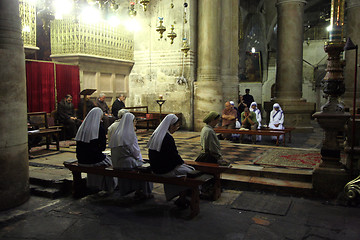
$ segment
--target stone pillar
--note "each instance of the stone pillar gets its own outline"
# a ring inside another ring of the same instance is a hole
[[[302,80],[303,76],[302,72],[303,68],[303,20],[305,0],[277,0],[277,19],[278,23],[277,42],[277,57],[276,80],[276,100],[281,106],[285,113],[285,125],[295,127],[299,130],[306,131],[310,131],[314,130],[310,126],[311,113],[315,111],[314,103],[309,103],[302,99]]]
[[[21,37],[21,27],[19,15],[19,5],[18,0],[2,0],[0,3],[0,65],[1,63],[0,74],[1,78],[0,83],[1,94],[0,99],[3,104],[0,105],[0,114],[1,118],[0,125],[1,132],[0,137],[0,210],[11,208],[19,205],[29,199],[29,172],[28,161],[27,132],[27,115],[26,92],[25,69],[25,61],[23,45]]]
[[[238,88],[239,84],[238,73],[239,56],[238,51],[238,40],[239,4],[238,0],[227,0],[221,2],[222,6],[221,38],[221,68],[220,72],[221,76],[221,80],[223,84],[223,102],[227,101],[232,100],[237,104],[238,98]]]
[[[346,12],[347,18],[346,29],[347,37],[350,37],[354,44],[360,45],[360,0],[347,0],[347,7]],[[345,55],[346,61],[346,65],[344,73],[345,81],[345,88],[344,99],[345,107],[349,108],[352,113],[353,106],[354,86],[355,62],[355,50],[346,51]],[[359,104],[360,96],[359,92],[360,88],[359,86],[360,76],[360,72],[358,67],[357,78],[358,83],[357,86],[357,108],[360,108]],[[358,63],[360,62],[358,55]]]
[[[194,113],[194,125],[196,131],[200,131],[204,124],[202,120],[209,111],[216,111],[220,113],[223,108],[223,99],[222,83],[220,79],[220,58],[221,56],[220,47],[221,31],[220,33],[221,7],[221,0],[209,0],[207,1],[199,1],[198,4],[198,71],[197,81],[195,84],[195,93],[194,102],[195,106]]]

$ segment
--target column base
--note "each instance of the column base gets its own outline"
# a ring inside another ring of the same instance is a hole
[[[320,167],[314,170],[313,177],[313,187],[317,194],[318,194],[322,197],[330,199],[331,198],[336,198],[339,194],[343,192],[345,186],[351,179],[350,174],[343,168],[332,168]]]

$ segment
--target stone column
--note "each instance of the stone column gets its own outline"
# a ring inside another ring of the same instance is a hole
[[[1,118],[0,125],[1,132],[0,137],[0,210],[11,208],[19,205],[29,199],[29,172],[28,161],[27,132],[27,113],[26,94],[25,65],[23,43],[21,37],[21,27],[19,15],[19,5],[18,0],[2,0],[0,3],[0,62],[1,66],[0,71],[0,88],[1,92],[0,99],[2,103],[0,106],[0,114]]]
[[[220,72],[223,85],[223,102],[227,101],[232,100],[237,104],[238,98],[238,88],[239,84],[238,73],[239,56],[238,51],[238,40],[239,4],[238,0],[227,0],[221,2],[222,6],[221,38],[221,68]]]
[[[347,18],[346,29],[347,37],[350,37],[354,44],[360,45],[360,0],[347,0],[347,7],[346,12]],[[355,60],[355,50],[350,51],[346,51],[345,55],[346,61],[346,65],[344,73],[345,81],[345,88],[344,99],[345,107],[348,107],[352,113],[353,106],[354,86]],[[360,88],[359,86],[360,76],[360,72],[358,67],[357,78],[358,83],[357,86],[357,108],[360,108],[359,104],[360,96],[359,92]],[[358,63],[360,63],[358,55]]]
[[[220,79],[220,59],[221,55],[220,50],[220,44],[221,34],[220,30],[221,10],[221,0],[198,1],[198,71],[197,81],[195,84],[195,93],[194,102],[195,106],[194,113],[194,126],[196,131],[200,131],[204,124],[202,121],[203,117],[210,111],[216,111],[220,113],[223,107],[223,103],[222,98],[223,98],[222,83]]]
[[[278,24],[277,41],[277,55],[276,78],[276,100],[281,106],[285,113],[285,125],[295,127],[299,130],[306,131],[312,131],[312,127],[310,127],[310,118],[315,108],[313,103],[309,103],[302,99],[302,80],[303,76],[302,72],[303,68],[303,20],[305,0],[277,0],[277,20]]]

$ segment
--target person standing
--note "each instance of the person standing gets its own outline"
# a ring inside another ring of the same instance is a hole
[[[72,95],[68,94],[59,102],[57,110],[57,117],[60,123],[64,126],[65,138],[66,139],[68,140],[73,138],[76,134],[77,130],[81,123],[81,121],[76,118],[75,115],[75,111],[74,107],[72,103]]]
[[[118,111],[122,109],[123,108],[125,108],[125,103],[124,101],[126,100],[126,96],[124,94],[120,94],[120,96],[116,99],[112,105],[112,115],[115,117],[117,117],[118,113]]]
[[[250,95],[250,89],[245,89],[245,95],[243,95],[243,100],[246,105],[246,107],[250,108],[251,103],[254,102],[254,99],[252,95]]]
[[[131,169],[135,168],[144,164],[143,160],[138,143],[135,131],[135,127],[136,121],[135,116],[131,113],[125,113],[120,123],[111,138],[109,144],[110,149],[111,147],[111,158],[114,168],[127,169]],[[142,199],[147,199],[152,197],[151,192],[153,187],[152,183],[143,181],[128,179],[118,179],[118,183],[120,195],[123,196],[135,191],[135,198]]]
[[[284,129],[283,122],[284,124],[284,113],[278,103],[276,103],[273,105],[273,109],[270,113],[270,117],[269,128],[274,129]],[[272,140],[276,140],[276,136],[272,136]],[[282,140],[283,135],[280,135],[280,140]]]

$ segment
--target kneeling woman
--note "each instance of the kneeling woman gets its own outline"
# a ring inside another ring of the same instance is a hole
[[[94,107],[88,114],[84,120],[79,128],[75,138],[76,142],[76,155],[80,166],[94,167],[105,166],[103,167],[111,166],[111,158],[107,155],[105,155],[101,152],[106,149],[106,137],[105,130],[100,124],[103,115],[103,111],[98,107]],[[113,191],[115,184],[114,178],[90,174],[87,174],[87,186],[91,189],[96,190]]]
[[[109,146],[111,149],[111,158],[114,168],[129,169],[135,168],[144,164],[140,150],[135,132],[135,127],[136,121],[134,115],[130,113],[125,113],[122,117],[110,140]],[[135,191],[135,197],[141,199],[146,199],[152,197],[151,192],[153,187],[153,183],[128,179],[118,179],[118,184],[121,197],[122,196],[130,193]]]
[[[150,164],[153,172],[156,174],[167,177],[187,176],[185,175],[195,169],[190,166],[186,165],[178,153],[175,143],[174,139],[171,135],[180,127],[180,124],[177,116],[173,114],[168,114],[163,120],[153,133],[148,143]],[[185,207],[189,206],[189,202],[186,198],[186,187],[164,184],[164,189],[166,197],[168,201],[179,195],[179,197],[174,203],[180,207]]]

